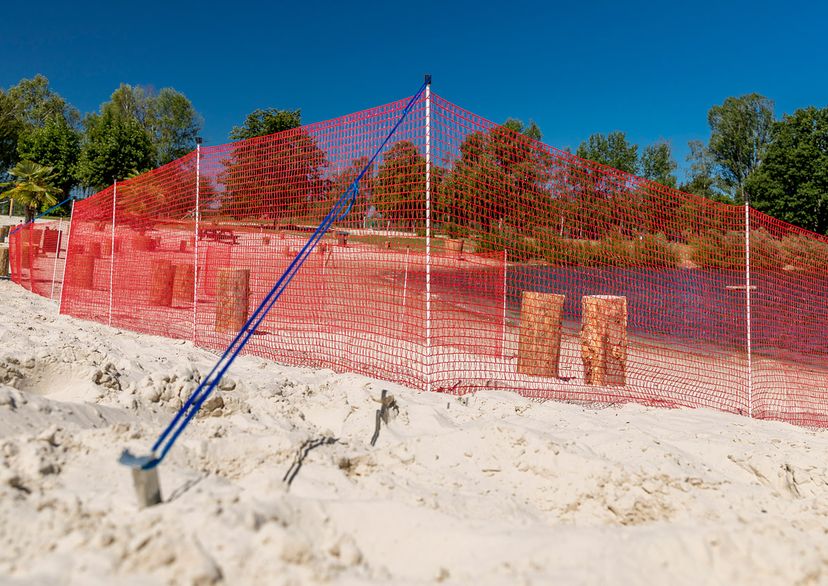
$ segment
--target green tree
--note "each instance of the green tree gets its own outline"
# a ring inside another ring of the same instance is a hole
[[[594,161],[631,174],[636,174],[638,170],[638,146],[627,141],[625,133],[616,131],[605,135],[599,133],[591,135],[588,140],[581,143],[575,153],[578,157]]]
[[[134,119],[149,134],[155,153],[155,165],[164,165],[187,154],[195,148],[195,141],[202,127],[203,120],[187,97],[173,88],[163,88],[157,93],[139,86],[122,84],[113,93],[109,101],[101,106],[102,113],[109,113],[120,119]]]
[[[25,209],[25,217],[27,222],[32,220],[38,212],[55,205],[58,201],[55,196],[61,193],[60,189],[54,185],[54,177],[52,173],[52,168],[27,160],[23,160],[16,164],[9,172],[15,179],[1,186],[6,187],[11,186],[11,188],[0,195],[3,199],[10,199]]]
[[[646,147],[641,154],[640,166],[641,176],[650,180],[675,189],[677,181],[674,173],[677,167],[677,165],[673,158],[670,145],[666,142],[660,142]]]
[[[677,188],[681,191],[720,201],[730,199],[717,188],[717,181],[715,177],[715,161],[712,155],[703,142],[698,140],[692,140],[688,142],[690,152],[687,156],[686,160],[690,165],[686,181]]]
[[[39,74],[31,79],[24,79],[8,90],[8,96],[15,102],[16,116],[26,130],[44,126],[48,120],[55,116],[62,116],[70,126],[77,126],[80,120],[80,116],[77,110],[66,102],[64,98],[49,88],[49,80],[44,76]]]
[[[737,97],[729,97],[720,105],[713,106],[708,113],[708,121],[711,131],[708,149],[716,164],[716,174],[721,188],[735,201],[739,202],[743,201],[741,195],[745,180],[761,163],[770,140],[774,117],[772,101],[756,93]]]
[[[425,189],[425,174],[426,162],[416,145],[408,141],[396,142],[385,154],[373,184],[373,202],[380,213],[396,227],[407,229],[417,229],[424,223]]]
[[[229,135],[231,140],[240,140],[263,136],[285,131],[301,126],[301,110],[281,110],[272,108],[258,109],[249,114],[242,125],[233,127]]]
[[[535,122],[531,120],[527,126],[521,120],[509,117],[503,125],[503,127],[507,128],[519,134],[526,136],[531,139],[537,141],[541,141],[542,137],[541,130]]]
[[[326,182],[325,197],[316,202],[317,210],[314,215],[315,221],[320,221],[329,212],[333,205],[350,187],[369,162],[369,156],[359,156],[340,171],[336,173]],[[374,167],[373,162],[368,168],[359,183],[357,197],[348,217],[345,222],[354,227],[362,227],[369,209],[373,201],[374,184],[375,180]]]
[[[772,138],[761,164],[746,180],[745,188],[756,208],[780,219],[820,233],[828,233],[828,108],[807,107],[787,115],[773,126]]]
[[[194,149],[196,145],[196,139],[203,125],[203,120],[187,97],[173,88],[164,88],[152,99],[148,122],[148,128],[152,134],[158,155],[158,163],[162,165],[181,157]]]
[[[292,130],[271,135],[266,139],[255,141],[242,141],[233,144],[230,155],[223,163],[224,169],[219,173],[218,182],[224,186],[224,194],[221,200],[222,211],[238,218],[265,218],[274,220],[307,221],[315,208],[315,202],[324,197],[324,185],[322,173],[327,164],[325,152],[317,146],[316,139],[302,128]]]
[[[79,118],[78,111],[70,105],[58,94],[50,89],[48,79],[44,76],[38,75],[31,79],[23,79],[6,92],[0,91],[0,175],[22,158],[27,158],[48,166],[58,167],[59,180],[63,189],[68,190],[72,185],[71,181],[64,180],[72,174],[66,175],[63,171],[63,164],[58,165],[58,161],[54,157],[42,159],[39,152],[33,152],[29,145],[42,141],[43,129],[52,124],[51,134],[58,125],[72,132],[77,130]],[[69,160],[67,164],[72,165],[73,161]]]
[[[501,249],[508,243],[501,237],[510,232],[509,241],[514,240],[512,231],[524,231],[545,221],[538,212],[547,208],[550,201],[548,185],[552,176],[552,157],[546,148],[538,145],[516,125],[493,127],[488,132],[476,132],[469,135],[460,146],[460,157],[445,176],[437,192],[436,218],[450,234],[459,235],[472,230],[496,234],[495,248]]]
[[[15,100],[5,92],[0,89],[0,177],[12,166],[17,162],[18,158],[17,145],[19,137],[23,127],[16,114]]]
[[[150,134],[135,118],[121,115],[115,110],[104,108],[102,112],[87,115],[84,121],[85,131],[77,167],[77,177],[83,186],[99,188],[112,184],[114,180],[122,180],[135,171],[141,172],[151,169],[156,161],[156,154]]]
[[[64,193],[69,193],[77,182],[76,173],[76,167],[80,151],[80,133],[68,123],[64,117],[59,115],[52,115],[42,127],[37,127],[22,135],[17,146],[20,159],[27,159],[49,167],[53,170],[54,182]]]

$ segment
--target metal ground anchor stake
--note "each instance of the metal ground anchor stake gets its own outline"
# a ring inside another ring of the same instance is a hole
[[[128,450],[124,450],[119,459],[120,463],[131,468],[133,482],[138,502],[139,508],[145,508],[160,504],[162,500],[158,470],[155,465],[145,469],[145,466],[156,459],[154,455],[144,456],[135,456]]]

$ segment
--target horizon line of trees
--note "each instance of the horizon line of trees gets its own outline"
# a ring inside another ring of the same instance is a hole
[[[742,203],[747,196],[754,208],[798,226],[821,233],[828,233],[828,108],[805,107],[776,120],[773,101],[756,93],[727,99],[707,112],[710,135],[708,142],[690,141],[688,180],[679,185],[670,143],[662,140],[640,149],[621,132],[595,133],[577,147],[576,155],[664,185],[720,202]],[[173,88],[154,89],[121,84],[98,110],[83,116],[52,88],[44,76],[38,75],[0,92],[0,190],[13,188],[12,171],[21,162],[34,162],[46,169],[27,168],[30,174],[50,183],[51,194],[95,190],[177,159],[192,151],[204,121],[187,97]],[[458,214],[449,224],[478,228],[494,221],[519,230],[527,223],[515,217],[514,201],[550,197],[550,185],[571,184],[568,197],[583,210],[584,198],[593,197],[611,225],[612,203],[623,197],[639,208],[653,203],[651,195],[633,195],[631,185],[608,185],[608,178],[592,172],[577,177],[553,162],[551,152],[533,145],[543,137],[538,125],[510,118],[501,126],[466,136],[450,168],[433,165],[435,192],[444,207]],[[365,177],[363,210],[373,206],[390,220],[411,221],[419,183],[416,177],[424,162],[416,146],[400,141],[384,155],[384,162]],[[359,171],[355,162],[338,174],[322,172],[327,163],[325,153],[307,133],[298,133],[284,145],[289,161],[306,179],[280,190],[292,196],[297,187],[307,191],[299,207],[306,210],[331,198],[331,193]],[[301,126],[301,111],[266,108],[253,111],[229,133],[233,141],[276,133]],[[247,193],[232,170],[245,163],[243,149],[233,149],[222,180],[227,200],[241,213],[258,208],[254,193]],[[499,202],[474,190],[475,181],[502,195]],[[399,195],[396,180],[407,186]],[[620,231],[632,230],[622,222]]]

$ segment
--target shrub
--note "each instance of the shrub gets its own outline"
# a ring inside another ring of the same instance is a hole
[[[785,265],[789,265],[796,269],[807,271],[826,271],[828,267],[828,244],[807,236],[799,235],[791,235],[782,239],[779,244],[781,256]]]

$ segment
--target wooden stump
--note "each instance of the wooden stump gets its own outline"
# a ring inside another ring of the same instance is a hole
[[[172,299],[172,304],[176,306],[192,304],[194,291],[194,272],[192,264],[177,264],[174,268],[174,275]]]
[[[152,251],[154,248],[154,241],[150,237],[140,234],[135,234],[132,238],[132,246],[133,250],[138,252],[145,251]]]
[[[460,257],[462,253],[463,249],[463,240],[455,239],[446,239],[444,242],[444,248],[447,254],[448,255],[454,257]]]
[[[31,245],[28,241],[21,239],[20,252],[20,257],[21,265],[20,265],[22,269],[29,269],[31,264],[31,258],[30,260],[31,250]]]
[[[76,254],[72,256],[74,262],[70,269],[72,276],[72,283],[76,286],[83,289],[93,289],[94,279],[95,258],[86,254]]]
[[[43,249],[43,244],[45,229],[40,229],[32,228],[30,236],[30,243],[34,248],[36,253]]]
[[[151,266],[150,305],[159,306],[170,306],[172,302],[173,290],[173,285],[175,270],[171,262],[167,260],[153,260]]]
[[[0,247],[0,276],[5,277],[9,276],[9,251],[8,247]]]
[[[523,291],[521,306],[517,373],[533,376],[559,377],[559,368],[563,310],[565,295]]]
[[[215,326],[216,332],[225,333],[235,333],[239,332],[247,320],[248,314],[249,281],[250,270],[246,269],[220,269],[218,273],[217,286],[217,296]]]
[[[101,242],[91,242],[86,245],[86,253],[94,257],[98,258],[102,257],[102,249]],[[111,241],[108,242],[111,248]]]
[[[622,386],[626,384],[627,332],[627,304],[626,297],[598,295],[582,297],[581,351],[584,368],[586,384],[601,386]]]
[[[61,235],[61,231],[53,229],[45,228],[42,240],[42,249],[44,253],[56,253],[59,251],[59,247]]]

